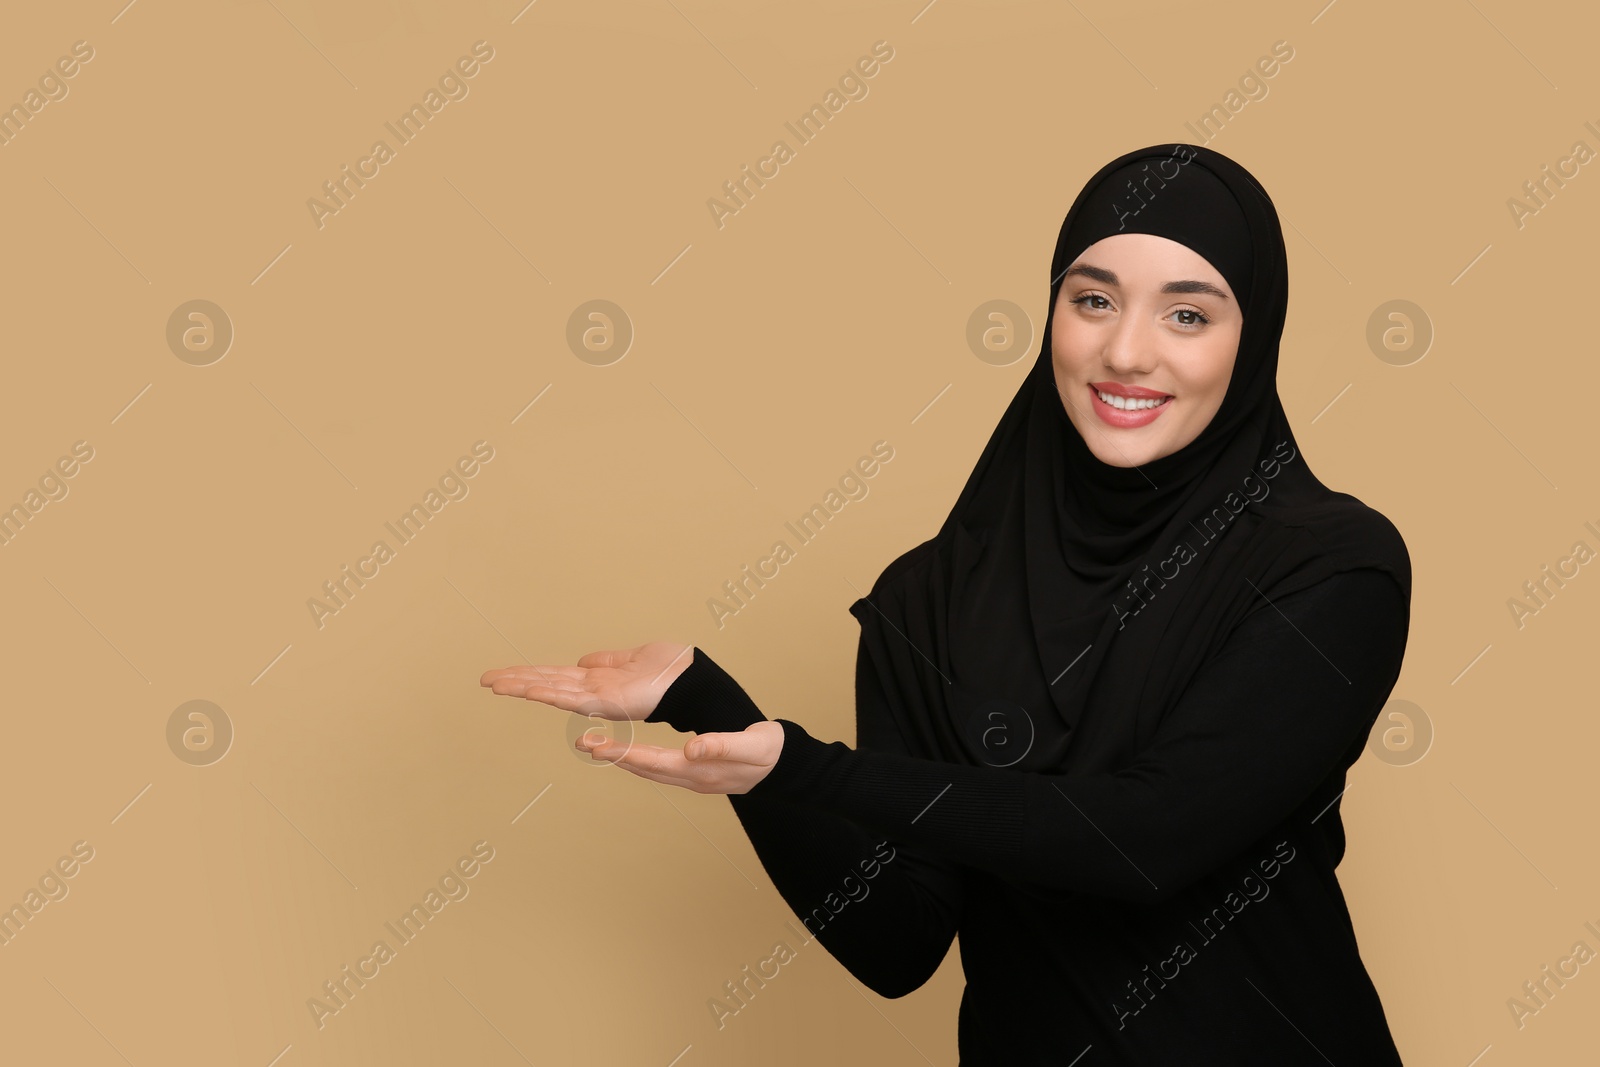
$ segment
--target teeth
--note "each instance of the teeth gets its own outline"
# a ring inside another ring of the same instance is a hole
[[[1128,410],[1143,410],[1159,406],[1171,398],[1163,398],[1158,400],[1146,399],[1132,399],[1103,392],[1097,390],[1097,395],[1101,401],[1119,409]]]

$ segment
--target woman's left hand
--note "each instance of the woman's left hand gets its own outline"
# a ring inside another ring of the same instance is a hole
[[[640,777],[709,794],[744,794],[764,779],[777,763],[784,741],[783,725],[769,719],[752,724],[739,732],[711,732],[695,736],[681,750],[638,743],[625,743],[587,731],[574,742],[579,752],[588,752],[593,759],[611,762]]]

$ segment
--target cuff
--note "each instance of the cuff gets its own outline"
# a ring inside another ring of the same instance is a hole
[[[780,797],[798,801],[814,796],[813,784],[840,760],[854,751],[841,742],[824,742],[811,736],[799,724],[787,719],[780,718],[773,720],[780,724],[784,732],[784,742],[777,761],[765,777],[743,796]]]
[[[643,722],[666,722],[680,732],[742,732],[748,725],[767,719],[742,687],[696,645],[693,649],[691,663],[664,691],[654,711]]]

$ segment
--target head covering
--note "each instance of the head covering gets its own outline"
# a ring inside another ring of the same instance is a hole
[[[862,650],[911,749],[951,762],[1061,773],[1114,771],[1145,748],[1189,681],[1244,616],[1338,571],[1375,566],[1392,577],[1410,604],[1411,567],[1405,543],[1389,520],[1351,495],[1330,490],[1313,475],[1295,440],[1276,390],[1278,351],[1287,308],[1287,264],[1281,227],[1270,197],[1243,167],[1212,149],[1180,143],[1143,148],[1114,159],[1091,178],[1066,214],[1052,258],[1047,323],[1038,357],[1006,409],[938,534],[886,566],[869,593],[849,606],[862,628]],[[1226,278],[1245,315],[1226,395],[1210,423],[1185,447],[1137,467],[1114,467],[1096,458],[1066,414],[1053,374],[1052,324],[1063,273],[1086,248],[1105,237],[1124,232],[1151,233],[1182,243],[1200,254]]]

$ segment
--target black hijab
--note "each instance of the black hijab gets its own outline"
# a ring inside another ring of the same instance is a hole
[[[1383,515],[1317,481],[1299,451],[1276,390],[1278,350],[1288,302],[1285,248],[1277,213],[1265,191],[1238,163],[1205,147],[1176,144],[1146,147],[1114,159],[1091,178],[1066,215],[1052,258],[1049,315],[1036,362],[1009,404],[937,536],[895,559],[850,610],[862,625],[862,651],[911,750],[956,763],[1036,771],[1089,773],[1116,770],[1146,746],[1190,679],[1244,616],[1338,571],[1374,566],[1390,574],[1410,603],[1411,562],[1399,533]],[[1124,231],[1157,234],[1193,248],[1226,278],[1245,316],[1225,400],[1206,428],[1187,446],[1139,467],[1111,467],[1093,455],[1064,410],[1052,362],[1052,324],[1063,273],[1089,245]]]

